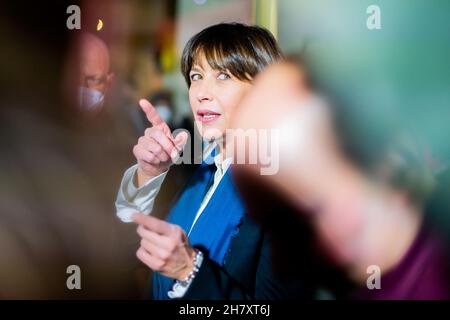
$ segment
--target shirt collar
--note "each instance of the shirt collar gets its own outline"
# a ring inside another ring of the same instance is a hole
[[[227,158],[222,160],[222,156],[221,154],[217,154],[213,156],[214,163],[218,171],[222,174],[227,170],[232,163],[232,157]],[[204,155],[203,159],[207,159],[207,158],[212,156],[211,154],[214,149],[217,153],[218,147],[218,143],[216,142],[212,142],[208,144],[207,144],[205,148],[204,149]]]
[[[223,174],[228,169],[232,162],[232,158],[230,157],[223,160],[222,161],[222,156],[219,154],[214,157],[214,162],[218,170]]]

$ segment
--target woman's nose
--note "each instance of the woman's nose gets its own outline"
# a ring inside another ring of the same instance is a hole
[[[213,100],[214,84],[212,80],[205,79],[201,81],[200,82],[198,87],[197,98],[199,102],[209,101]]]

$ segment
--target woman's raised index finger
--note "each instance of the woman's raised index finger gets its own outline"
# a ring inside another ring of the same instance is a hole
[[[146,116],[149,121],[153,126],[161,128],[165,133],[169,132],[170,134],[170,129],[168,126],[160,116],[156,109],[153,106],[149,101],[145,99],[141,99],[139,102],[139,105],[146,115]]]

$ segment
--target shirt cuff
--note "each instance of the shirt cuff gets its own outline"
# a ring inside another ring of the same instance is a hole
[[[137,170],[137,165],[134,165],[125,171],[118,193],[116,203],[117,216],[124,222],[132,222],[132,215],[137,212],[140,212],[146,214],[150,214],[152,210],[155,199],[168,172],[167,171],[149,180],[143,185],[141,187],[137,188],[134,182],[134,177]]]

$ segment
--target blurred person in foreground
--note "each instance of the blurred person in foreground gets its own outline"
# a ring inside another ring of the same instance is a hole
[[[115,198],[116,190],[114,186],[120,183],[122,173],[132,162],[132,156],[127,152],[133,145],[136,134],[133,128],[131,115],[121,99],[120,83],[116,85],[115,80],[115,75],[111,68],[111,58],[109,49],[105,41],[95,34],[83,31],[74,35],[71,40],[71,49],[66,65],[65,83],[69,105],[74,106],[71,124],[74,129],[73,146],[76,151],[73,155],[97,190],[96,195],[98,203],[102,205],[103,211],[96,214],[97,219],[104,220],[102,224],[110,242],[105,249],[109,250],[109,255],[117,261],[115,268],[121,270],[116,282],[128,279],[122,283],[134,291],[132,287],[145,282],[144,269],[139,267],[130,251],[138,241],[136,234],[129,226],[117,222],[108,212],[114,212],[114,205],[110,200]]]
[[[280,171],[272,176],[257,176],[261,164],[240,167],[237,176],[241,191],[247,199],[251,214],[266,227],[290,212],[268,212],[266,208],[276,199],[277,194],[294,208],[298,215],[303,214],[316,232],[317,242],[322,254],[328,262],[342,269],[353,283],[340,298],[385,299],[450,299],[449,259],[446,244],[424,220],[424,204],[432,189],[433,179],[414,144],[410,143],[408,136],[397,135],[391,130],[379,135],[376,145],[372,145],[369,154],[350,138],[358,133],[360,142],[372,143],[373,133],[368,127],[356,129],[351,116],[364,123],[363,113],[355,111],[351,113],[327,103],[312,90],[306,79],[305,72],[292,64],[283,64],[267,69],[256,81],[252,91],[241,104],[239,115],[233,122],[236,128],[269,128],[279,131]],[[373,266],[381,270],[381,290],[369,290],[366,284]],[[275,243],[282,243],[279,238],[285,238],[286,227],[274,230]],[[264,115],[259,117],[252,116],[257,112]],[[378,121],[370,118],[372,124]],[[349,137],[344,131],[351,132]]]
[[[382,13],[381,29],[370,28],[370,14],[363,16],[371,2],[347,0],[345,8],[330,0],[299,2],[290,31],[296,34],[302,46],[301,72],[296,66],[288,65],[274,67],[255,81],[254,89],[244,101],[233,124],[237,128],[272,128],[279,131],[280,168],[278,174],[265,177],[254,175],[259,192],[252,194],[250,179],[239,179],[240,191],[250,197],[249,206],[255,206],[251,213],[266,225],[279,226],[274,242],[279,242],[293,250],[298,242],[286,230],[296,230],[283,222],[289,215],[288,211],[274,212],[266,211],[276,194],[293,206],[292,214],[310,222],[314,228],[322,255],[342,269],[353,284],[334,296],[339,298],[410,299],[441,299],[449,297],[448,244],[436,230],[431,217],[436,216],[448,221],[448,206],[438,204],[448,203],[441,192],[433,213],[429,211],[430,195],[436,196],[434,177],[425,162],[424,152],[416,141],[424,141],[435,150],[448,150],[448,118],[450,114],[450,66],[447,59],[450,54],[448,10],[450,3],[444,2],[434,5],[422,0],[415,2],[414,6],[405,7],[403,2],[384,1],[378,6]],[[368,279],[377,268],[381,273],[381,289],[369,290]],[[292,254],[277,245],[278,256],[292,262]],[[252,172],[252,166],[246,166],[243,172]],[[367,17],[367,26],[362,22]]]
[[[137,264],[120,249],[125,237],[118,231],[121,226],[111,215],[115,210],[111,202],[115,195],[115,190],[110,191],[115,170],[122,170],[126,165],[118,163],[119,153],[108,153],[101,135],[86,134],[92,128],[86,125],[87,119],[80,116],[78,89],[80,76],[79,70],[80,64],[73,61],[74,49],[72,40],[77,31],[68,30],[65,25],[65,13],[69,4],[62,1],[51,1],[32,8],[16,2],[5,4],[0,21],[2,29],[9,30],[0,62],[2,89],[0,115],[0,154],[0,252],[0,298],[15,299],[81,299],[104,298],[137,298],[139,294],[132,270]],[[75,283],[70,276],[75,274],[68,266],[80,267],[79,287],[71,288]],[[63,91],[68,81],[67,76],[71,80],[73,95],[67,97]],[[139,242],[133,231],[128,233],[134,236],[134,246]],[[68,72],[68,64],[73,68],[74,72]]]
[[[153,126],[147,129],[133,150],[138,163],[125,172],[116,200],[117,214],[124,222],[135,222],[138,226],[137,231],[142,240],[136,256],[154,272],[153,293],[154,299],[274,299],[302,297],[311,297],[311,292],[305,283],[297,282],[296,296],[292,295],[292,284],[283,282],[273,275],[271,262],[268,258],[268,240],[263,230],[247,217],[245,208],[231,178],[230,158],[226,158],[227,139],[226,130],[229,126],[229,120],[240,100],[252,86],[253,78],[266,67],[283,57],[271,33],[262,28],[235,23],[222,23],[205,29],[191,38],[185,47],[182,55],[181,68],[189,89],[189,99],[199,132],[209,146],[203,155],[203,161],[171,209],[167,222],[151,216],[154,201],[169,169],[186,143],[188,136],[184,131],[174,137],[169,127],[151,104],[144,99],[139,102]]]

